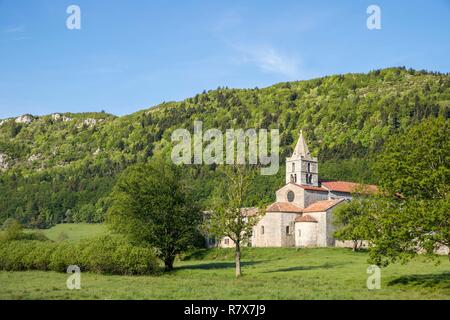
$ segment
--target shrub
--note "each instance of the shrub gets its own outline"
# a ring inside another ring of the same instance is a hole
[[[16,220],[9,217],[3,224],[1,229],[4,230],[0,234],[0,241],[24,240],[34,240],[45,241],[49,240],[41,231],[35,232],[24,232],[21,224]]]
[[[11,271],[34,270],[50,270],[60,272],[66,272],[68,265],[78,265],[82,271],[110,274],[133,275],[155,273],[159,267],[153,249],[146,247],[139,247],[133,246],[123,238],[114,236],[104,236],[99,238],[79,241],[75,243],[66,241],[57,243],[49,241],[23,240],[0,241],[0,269]]]
[[[33,244],[27,241],[8,241],[0,243],[0,267],[4,270],[18,270],[16,271],[26,270],[28,266],[27,263],[26,255],[30,253],[30,250],[33,246]]]
[[[80,257],[79,259],[80,254],[76,245],[72,243],[68,242],[61,242],[56,244],[54,251],[51,255],[50,260],[49,266],[48,266],[50,270],[58,272],[66,272],[68,266],[73,265],[77,265],[82,269],[82,265],[78,262],[80,262]]]
[[[51,261],[51,257],[53,252],[55,248],[54,244],[50,242],[44,244],[38,241],[33,241],[34,247],[26,256],[28,269],[45,270],[49,270],[49,265]]]
[[[2,230],[4,230],[2,234],[2,240],[7,241],[12,240],[16,240],[22,237],[24,233],[23,233],[21,224],[16,220],[14,219],[7,219],[4,223],[2,227]]]
[[[88,267],[90,271],[101,273],[134,275],[132,274],[145,274],[156,270],[158,264],[153,249],[146,247],[139,247],[133,246],[123,238],[118,236],[112,236],[108,235],[99,238],[80,241],[78,245],[81,259],[80,264]]]
[[[24,232],[16,239],[14,240],[22,240],[20,239],[28,240],[47,241],[51,240],[41,231],[36,231],[38,232]]]

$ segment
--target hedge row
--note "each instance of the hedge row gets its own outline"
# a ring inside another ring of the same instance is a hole
[[[0,242],[0,269],[11,271],[34,270],[48,270],[60,272],[66,272],[69,265],[76,265],[80,267],[82,271],[87,271],[108,274],[135,275],[155,273],[158,268],[158,262],[152,249],[148,248],[133,246],[122,238],[111,236],[106,236],[98,238],[76,242],[70,242],[66,241],[57,243],[48,241],[25,240],[11,241],[4,241]]]

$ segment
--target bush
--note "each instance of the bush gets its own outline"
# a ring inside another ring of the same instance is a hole
[[[79,259],[80,254],[77,249],[77,246],[72,243],[68,242],[59,242],[61,243],[54,244],[55,248],[50,258],[50,262],[48,266],[49,270],[60,272],[66,272],[68,266],[73,265],[77,265],[81,268],[80,261],[80,257]],[[82,269],[86,270],[89,268],[84,268]]]
[[[24,233],[23,233],[21,224],[16,220],[10,218],[5,221],[2,226],[2,231],[3,229],[1,240],[7,241],[12,240],[16,240],[22,237]]]
[[[155,273],[159,267],[154,252],[151,248],[133,246],[123,238],[114,236],[104,236],[99,238],[80,241],[76,243],[66,241],[57,243],[48,241],[22,240],[4,241],[0,242],[0,269],[11,271],[34,270],[50,270],[60,272],[66,272],[68,265],[78,265],[82,271],[86,271],[107,274],[134,275]]]
[[[29,269],[28,260],[26,257],[28,253],[29,254],[33,247],[33,243],[27,241],[27,246],[24,245],[25,241],[9,241],[0,243],[0,268],[4,270],[15,270],[20,271]]]
[[[49,240],[41,231],[35,232],[24,232],[21,224],[15,219],[9,218],[3,224],[1,229],[4,230],[0,234],[0,241],[24,240],[34,240],[45,241]]]

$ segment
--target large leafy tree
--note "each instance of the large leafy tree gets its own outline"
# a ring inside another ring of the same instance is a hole
[[[392,261],[400,260],[405,261],[421,252],[427,253],[431,256],[436,249],[442,246],[450,246],[450,197],[449,193],[450,175],[450,127],[448,119],[440,118],[426,119],[397,137],[393,137],[386,144],[383,151],[376,161],[375,172],[379,176],[384,197],[380,197],[372,208],[372,213],[375,233],[373,234],[370,252],[372,261],[378,264],[385,265]]]
[[[214,199],[212,209],[209,214],[208,219],[205,220],[204,227],[207,233],[220,238],[227,236],[235,243],[235,271],[236,277],[241,277],[241,248],[248,240],[251,235],[253,226],[258,222],[259,217],[263,214],[263,210],[259,209],[249,214],[250,211],[244,209],[246,199],[251,195],[251,184],[255,171],[244,165],[234,165],[221,168],[225,179],[223,184],[219,185],[216,190],[217,195]]]
[[[113,190],[111,197],[112,204],[108,212],[107,221],[114,231],[128,235],[132,241],[146,244],[155,248],[159,257],[164,261],[166,271],[172,270],[175,257],[194,243],[199,231],[199,225],[202,218],[201,211],[193,199],[183,174],[182,168],[178,167],[171,162],[160,157],[155,157],[149,164],[133,166],[124,171]]]
[[[337,231],[335,233],[335,238],[343,240],[351,240],[353,243],[352,250],[357,251],[362,245],[362,241],[369,238],[371,228],[369,210],[370,200],[365,196],[355,194],[352,201],[343,203],[337,207],[333,213],[333,224],[337,227]]]

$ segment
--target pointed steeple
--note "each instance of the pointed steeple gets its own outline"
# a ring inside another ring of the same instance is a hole
[[[318,186],[318,161],[317,157],[313,157],[310,153],[307,145],[304,138],[302,130],[300,132],[299,139],[293,151],[292,157],[286,157],[286,182],[287,184],[291,182],[300,184],[305,185]]]
[[[310,153],[307,145],[304,139],[302,130],[300,130],[300,135],[297,143],[294,149],[292,157],[298,157],[302,156],[305,157],[309,157],[310,155]]]

